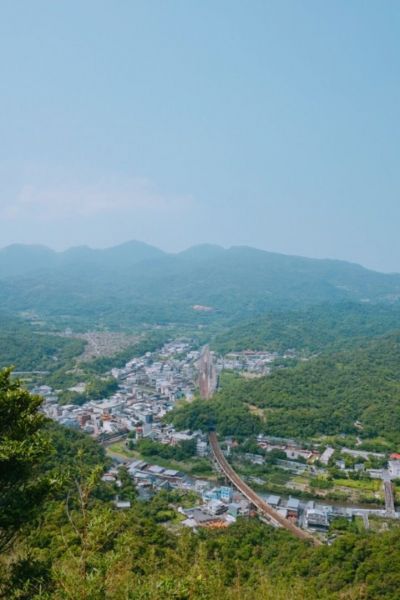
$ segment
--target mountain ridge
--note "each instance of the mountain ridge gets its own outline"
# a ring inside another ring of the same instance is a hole
[[[42,244],[35,244],[13,243],[0,248],[0,278],[2,274],[1,269],[5,257],[29,257],[29,253],[34,253],[34,256],[63,257],[79,256],[84,254],[93,256],[97,254],[100,256],[125,254],[131,249],[134,253],[147,252],[149,256],[156,257],[199,258],[206,260],[217,255],[242,254],[267,257],[271,259],[288,260],[297,259],[306,263],[337,265],[355,267],[369,272],[381,274],[385,276],[400,275],[400,272],[384,272],[375,270],[353,261],[328,257],[320,258],[277,252],[246,245],[233,245],[226,248],[217,244],[205,243],[195,244],[183,250],[175,252],[165,251],[154,245],[138,240],[129,240],[121,243],[103,248],[95,248],[85,244],[69,247],[63,250],[57,250]],[[145,260],[148,256],[144,256]]]
[[[13,257],[17,255],[22,256],[32,251],[37,255],[63,257],[77,255],[81,253],[102,255],[115,254],[131,249],[132,251],[145,250],[155,256],[181,257],[194,256],[206,259],[215,255],[230,254],[248,254],[268,256],[272,258],[287,259],[297,259],[307,262],[356,266],[367,271],[384,275],[400,275],[400,271],[386,272],[373,269],[354,261],[330,257],[318,258],[296,254],[267,250],[244,244],[236,244],[226,247],[216,244],[206,243],[195,244],[177,252],[168,252],[152,244],[138,240],[128,240],[124,242],[103,248],[97,248],[84,244],[76,246],[71,246],[63,250],[56,250],[44,244],[26,244],[17,242],[0,247],[0,267],[3,256]]]
[[[65,315],[79,318],[84,314],[96,323],[105,320],[107,324],[141,322],[156,323],[228,320],[260,315],[269,310],[280,308],[299,308],[327,302],[377,302],[396,303],[400,298],[400,275],[375,272],[353,263],[329,259],[316,259],[284,255],[248,247],[236,246],[226,249],[211,245],[196,246],[181,253],[167,253],[143,242],[132,241],[109,249],[95,250],[83,246],[59,253],[41,248],[16,246],[0,251],[0,301],[4,309],[20,312],[33,311],[45,317]],[[194,314],[194,305],[210,306],[213,310],[204,315]]]

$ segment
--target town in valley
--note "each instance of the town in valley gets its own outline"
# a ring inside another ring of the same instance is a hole
[[[220,374],[228,370],[247,378],[267,376],[281,360],[295,357],[295,352],[289,349],[282,358],[277,352],[245,351],[218,355],[207,346],[200,348],[191,338],[179,338],[166,342],[160,349],[132,358],[122,367],[113,367],[108,374],[116,383],[116,390],[110,396],[91,400],[80,405],[59,403],[59,391],[44,384],[34,386],[31,391],[44,397],[43,411],[51,419],[66,427],[83,431],[103,445],[113,464],[103,476],[103,481],[118,486],[120,468],[126,468],[141,498],[146,500],[159,490],[177,490],[188,495],[190,506],[175,505],[180,516],[180,525],[195,529],[202,527],[214,528],[227,527],[240,516],[257,516],[256,506],[224,474],[214,457],[210,447],[208,431],[177,430],[168,420],[168,413],[178,404],[192,401],[197,394],[210,399],[217,390]],[[259,434],[254,438],[252,451],[242,451],[242,444],[232,436],[221,441],[223,452],[247,482],[277,514],[323,540],[329,540],[330,524],[338,519],[350,521],[358,519],[365,528],[386,526],[400,515],[395,508],[392,481],[400,480],[400,456],[394,452],[387,454],[346,447],[345,435],[342,443],[330,445],[329,440],[296,440]],[[324,482],[332,469],[339,473],[336,488],[338,499],[328,493],[326,498],[311,485],[313,481]],[[187,455],[181,461],[177,458],[157,460],[160,446],[176,449],[185,444]],[[114,502],[118,509],[130,508],[130,501],[117,494]],[[367,502],[357,493],[357,482],[363,483],[370,492]],[[81,381],[68,390],[83,393],[86,383]],[[263,477],[263,467],[268,475]]]

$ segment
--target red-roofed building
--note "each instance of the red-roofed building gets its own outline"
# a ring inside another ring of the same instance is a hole
[[[390,459],[393,460],[400,460],[400,453],[393,453],[390,455]]]

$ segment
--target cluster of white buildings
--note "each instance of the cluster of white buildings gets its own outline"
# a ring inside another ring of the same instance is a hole
[[[195,392],[197,372],[196,365],[200,353],[192,348],[188,341],[177,340],[164,345],[160,351],[155,353],[147,352],[145,355],[131,359],[123,368],[113,368],[111,373],[118,383],[118,390],[109,398],[101,398],[87,402],[80,406],[71,404],[60,405],[55,392],[47,386],[41,386],[33,390],[46,398],[42,409],[51,418],[66,426],[80,429],[97,438],[103,439],[125,433],[135,431],[137,438],[148,437],[162,440],[164,429],[161,424],[161,419],[175,405],[176,401],[182,398],[190,400]]]
[[[236,521],[237,517],[251,515],[251,504],[238,492],[229,486],[212,487],[208,486],[201,493],[201,501],[198,505],[188,509],[180,509],[180,512],[186,517],[182,524],[192,529],[197,529],[202,527],[211,528],[221,528],[226,527]]]
[[[277,353],[264,351],[254,352],[256,351],[243,351],[239,352],[233,352],[217,359],[217,370],[230,370],[242,372],[246,372],[258,375],[266,375],[270,373],[272,364],[279,356]]]
[[[237,517],[251,514],[251,505],[240,493],[230,486],[218,486],[207,480],[190,477],[177,470],[163,467],[159,465],[150,463],[144,460],[135,460],[131,461],[124,461],[124,465],[127,469],[135,484],[139,499],[146,500],[159,490],[177,490],[194,492],[198,498],[193,507],[188,509],[179,507],[178,511],[185,516],[182,525],[195,529],[202,527],[225,527],[236,521]],[[119,467],[114,466],[102,476],[102,481],[115,485],[117,489],[122,486],[119,476]],[[131,507],[129,502],[117,496],[115,502],[117,508],[124,509]]]
[[[259,447],[268,452],[275,450],[280,450],[286,454],[287,459],[292,460],[297,460],[300,458],[310,462],[312,462],[320,457],[320,453],[313,448],[305,448],[294,440],[286,438],[282,438],[267,436],[260,434],[257,438],[257,443]]]

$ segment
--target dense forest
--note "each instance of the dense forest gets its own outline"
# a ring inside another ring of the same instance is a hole
[[[400,583],[400,538],[396,530],[379,534],[356,534],[344,532],[331,546],[316,548],[289,536],[287,532],[273,529],[253,519],[239,519],[236,524],[223,531],[202,530],[197,534],[177,527],[173,505],[182,501],[177,492],[161,492],[147,502],[138,501],[134,487],[123,468],[120,473],[121,488],[100,481],[107,462],[101,447],[84,435],[48,423],[38,411],[41,401],[23,390],[6,370],[0,374],[0,565],[0,596],[6,599],[43,600],[109,600],[196,599],[269,600],[378,599],[397,600]],[[116,494],[131,501],[131,509],[119,512],[112,503]]]
[[[391,334],[374,340],[366,340],[357,347],[337,353],[331,353],[314,358],[291,369],[279,369],[267,377],[248,381],[236,376],[226,376],[221,379],[221,389],[212,400],[206,402],[198,400],[175,408],[167,417],[180,429],[215,426],[222,435],[245,435],[261,431],[273,435],[304,438],[324,434],[356,433],[363,437],[383,436],[396,447],[400,444],[400,334]]]
[[[106,326],[118,330],[144,323],[157,324],[176,323],[208,324],[217,322],[228,324],[239,318],[253,318],[270,310],[303,308],[320,303],[347,301],[394,302],[400,293],[400,276],[373,272],[354,264],[331,260],[318,260],[277,254],[246,247],[221,248],[216,246],[199,246],[177,254],[169,254],[136,241],[112,248],[94,251],[89,248],[75,248],[58,254],[48,249],[17,245],[0,250],[0,301],[3,307],[13,312],[32,310],[40,315],[74,327]],[[208,311],[193,311],[193,305],[204,305],[213,309]]]
[[[249,350],[267,350],[282,353],[290,349],[310,354],[342,349],[358,344],[365,339],[379,336],[400,328],[400,306],[396,304],[374,304],[345,302],[332,304],[327,303],[295,311],[284,310],[274,311],[253,320],[242,322],[217,335],[212,345],[214,350],[222,354],[235,351]]]
[[[83,352],[85,344],[83,340],[61,336],[49,333],[42,333],[38,327],[36,329],[30,324],[19,318],[4,312],[0,312],[0,369],[12,364],[20,371],[53,371],[61,366],[65,367],[74,358]]]

